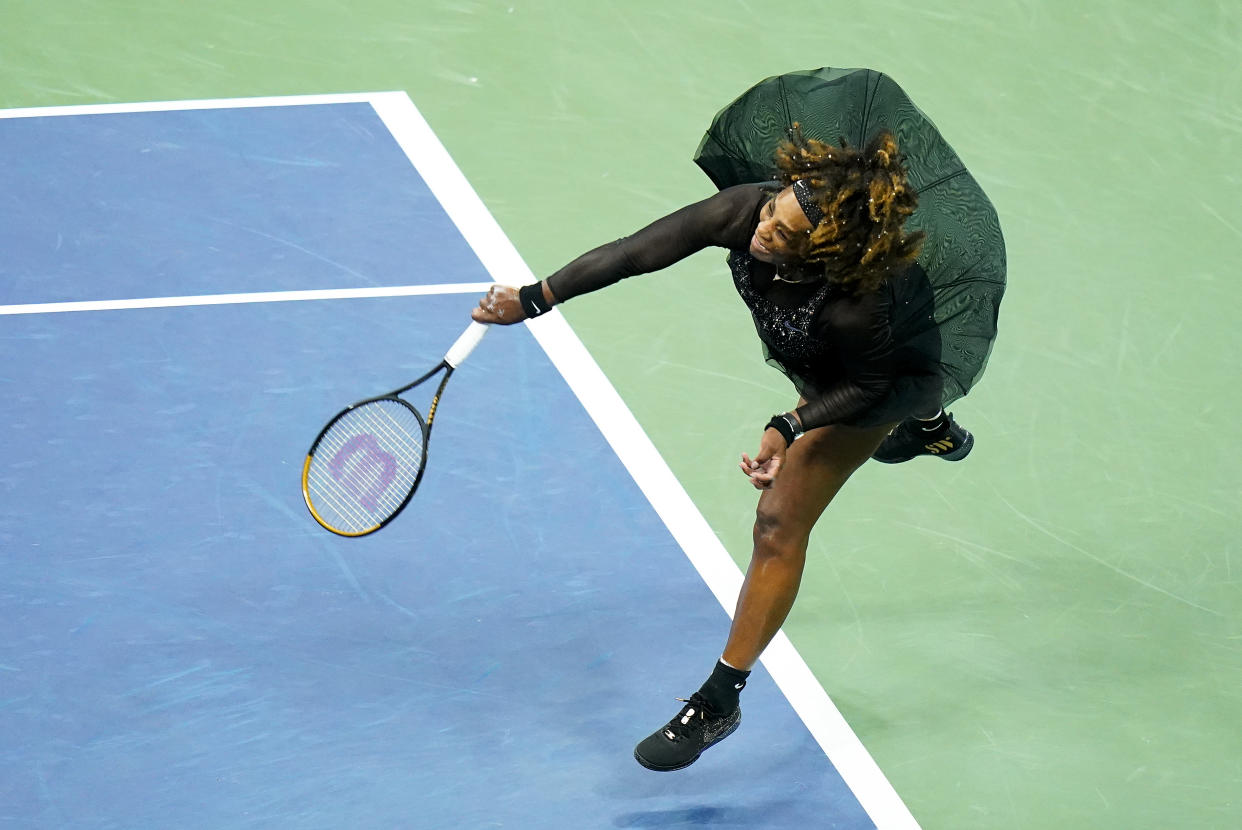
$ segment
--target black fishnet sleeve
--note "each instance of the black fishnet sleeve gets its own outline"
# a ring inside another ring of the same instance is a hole
[[[845,377],[796,410],[804,431],[831,424],[849,421],[886,397],[892,388],[896,360],[888,307],[881,291],[852,301],[827,304],[813,327],[813,333],[835,345],[838,358],[845,369]]]
[[[757,210],[769,194],[764,187],[756,185],[739,185],[720,192],[704,200],[685,207],[656,221],[635,233],[594,249],[580,256],[547,278],[547,285],[558,302],[600,289],[631,276],[658,271],[707,247],[746,248],[754,229]]]

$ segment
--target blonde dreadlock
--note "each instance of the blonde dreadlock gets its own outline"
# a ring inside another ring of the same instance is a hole
[[[842,138],[840,148],[804,136],[796,123],[776,153],[776,161],[784,187],[804,179],[825,217],[797,244],[796,253],[805,271],[821,272],[828,281],[848,287],[857,294],[875,290],[891,272],[898,271],[916,260],[925,235],[921,232],[905,233],[902,227],[917,207],[917,195],[908,183],[907,172],[894,135],[886,130],[875,134],[861,152],[851,147]]]

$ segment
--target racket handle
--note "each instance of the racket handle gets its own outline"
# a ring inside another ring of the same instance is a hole
[[[465,360],[481,341],[490,325],[477,322],[472,322],[449,349],[444,358],[444,362],[455,369]]]

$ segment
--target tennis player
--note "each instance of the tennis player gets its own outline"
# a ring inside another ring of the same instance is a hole
[[[735,288],[750,310],[769,361],[791,379],[800,395],[795,406],[765,423],[754,455],[741,455],[740,470],[759,491],[751,558],[724,650],[707,680],[672,720],[636,745],[635,757],[642,766],[661,772],[683,768],[736,729],[740,721],[739,696],[755,663],[785,620],[798,591],[811,529],[852,473],[871,457],[894,464],[925,455],[958,462],[970,453],[974,438],[944,411],[946,379],[961,392],[961,377],[978,378],[994,332],[1003,277],[986,298],[992,309],[971,325],[938,323],[937,297],[962,295],[919,264],[926,234],[906,227],[919,202],[894,135],[881,129],[859,148],[807,138],[795,126],[776,152],[777,181],[732,186],[660,219],[636,233],[587,252],[541,282],[519,288],[494,285],[471,313],[475,321],[505,325],[536,317],[560,303],[634,275],[657,271],[711,245],[725,249]],[[961,274],[964,269],[944,267],[939,272]]]

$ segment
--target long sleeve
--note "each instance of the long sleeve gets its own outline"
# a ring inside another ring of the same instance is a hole
[[[815,322],[814,333],[832,344],[845,376],[796,410],[804,430],[846,421],[882,400],[891,391],[894,374],[894,347],[887,300],[882,291],[864,297],[843,299],[826,305]]]
[[[742,185],[724,190],[704,200],[685,207],[656,221],[635,233],[589,251],[570,262],[547,279],[547,284],[558,302],[606,287],[630,276],[658,271],[707,247],[745,248],[754,228],[756,212],[768,193],[758,185]]]

